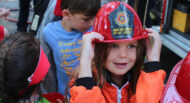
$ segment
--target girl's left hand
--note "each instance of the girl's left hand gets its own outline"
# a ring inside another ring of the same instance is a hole
[[[147,50],[146,54],[148,62],[155,61],[160,61],[160,57],[161,49],[162,44],[160,38],[160,34],[155,31],[152,29],[145,29],[149,32],[148,36],[149,34],[149,38],[147,38],[146,42],[147,46]]]

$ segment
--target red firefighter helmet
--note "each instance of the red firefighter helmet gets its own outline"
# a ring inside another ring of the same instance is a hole
[[[180,61],[180,62],[177,63],[173,69],[166,85],[161,98],[161,103],[190,103],[190,52],[189,52],[185,59]]]
[[[141,39],[147,37],[148,37],[148,32],[145,30],[143,30],[141,22],[138,16],[133,8],[127,4],[123,2],[119,1],[114,1],[106,4],[99,10],[95,18],[93,26],[93,31],[97,32],[103,35],[104,37],[104,41],[102,42],[118,42],[122,41],[131,40]]]

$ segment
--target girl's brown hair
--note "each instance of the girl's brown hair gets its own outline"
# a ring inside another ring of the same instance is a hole
[[[109,43],[96,43],[95,46],[95,56],[93,60],[92,68],[97,70],[98,73],[96,75],[97,85],[101,88],[106,80],[106,70],[104,66],[105,61],[106,62],[109,52],[110,48],[109,50]],[[137,55],[136,53],[137,57],[136,62],[133,68],[131,69],[132,73],[130,76],[132,76],[130,80],[131,88],[134,94],[136,89],[136,85],[140,72],[140,71],[142,68],[142,66],[144,62],[145,54],[146,50],[145,39],[140,39],[142,40],[138,40],[137,45]]]
[[[31,76],[35,69],[37,65],[39,57],[40,49],[39,43],[31,34],[23,32],[19,32],[21,33],[16,33],[9,36],[4,39],[0,44],[0,97],[3,101],[0,102],[3,103],[14,103],[18,102],[19,99],[22,99],[29,98],[31,94],[34,90],[36,86],[37,85],[32,86],[26,90],[24,94],[22,95],[23,96],[19,95],[19,92],[27,88],[29,84],[28,80],[27,80],[29,76]]]

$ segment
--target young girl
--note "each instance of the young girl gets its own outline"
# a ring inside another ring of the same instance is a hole
[[[165,72],[161,68],[159,61],[160,61],[161,41],[158,33],[150,29],[143,30],[141,23],[137,15],[133,9],[128,5],[122,2],[115,1],[107,4],[101,8],[95,18],[93,29],[95,32],[88,33],[83,36],[82,47],[82,51],[80,59],[80,71],[78,77],[76,81],[76,86],[73,86],[70,90],[71,97],[70,100],[71,103],[135,103],[158,103],[161,96],[162,91],[164,87],[163,81],[165,76]],[[144,62],[145,54],[146,54],[147,63],[144,64],[144,71],[142,66]],[[153,42],[150,42],[149,38],[153,38]]]
[[[48,103],[48,102],[44,97],[43,99],[40,90],[39,85],[41,81],[46,75],[49,69],[50,65],[50,64],[45,54],[42,49],[41,49],[38,41],[30,34],[22,32],[23,33],[19,33],[13,34],[5,38],[0,44],[0,103],[29,103],[40,102],[44,103]]]

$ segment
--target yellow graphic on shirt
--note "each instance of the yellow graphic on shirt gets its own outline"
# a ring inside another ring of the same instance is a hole
[[[78,73],[78,65],[76,65],[77,61],[78,63],[80,59],[80,53],[82,40],[76,40],[78,41],[66,43],[62,41],[58,42],[60,43],[58,44],[61,49],[60,48],[59,54],[63,55],[60,58],[61,62],[60,67],[64,69],[66,73],[69,77],[72,77]],[[71,46],[77,46],[75,45],[79,45],[78,48],[75,48],[71,49]],[[69,58],[73,58],[73,60],[72,60]],[[63,47],[64,45],[64,49]],[[69,48],[66,48],[67,47]]]
[[[78,44],[82,44],[82,40],[78,40],[77,42]]]
[[[59,47],[63,46],[63,42],[59,42]]]
[[[81,47],[73,49],[68,49],[68,48],[64,50],[62,49],[61,48],[60,53],[65,53],[76,52],[81,50]]]
[[[68,58],[72,56],[70,55],[66,55],[64,54],[61,58],[62,60]]]
[[[65,65],[70,65],[71,63],[72,62],[68,62],[64,60],[63,63]]]
[[[66,72],[66,74],[70,75],[68,76],[72,75],[73,68],[71,67],[65,67],[64,69]]]
[[[76,44],[76,42],[64,43],[63,41],[59,41],[59,43],[58,41],[59,47],[64,46],[75,46]],[[83,43],[81,41],[83,40],[77,40],[77,43],[79,44]]]
[[[75,55],[79,57],[80,55],[81,54],[77,54],[75,51],[74,54]]]

